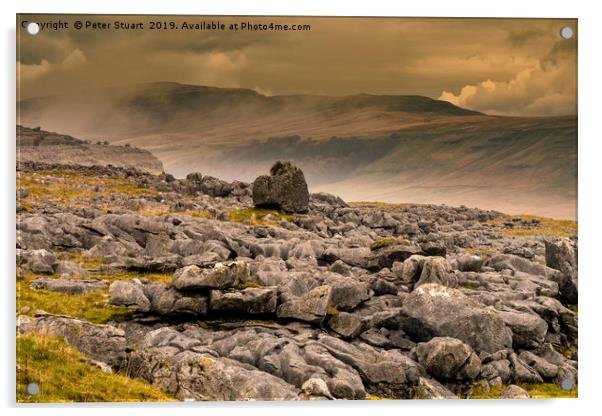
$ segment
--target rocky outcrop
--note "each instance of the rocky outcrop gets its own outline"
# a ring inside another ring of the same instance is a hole
[[[290,400],[362,399],[370,395],[392,398],[456,398],[475,388],[528,383],[576,383],[578,366],[578,318],[570,303],[571,284],[576,288],[576,240],[545,240],[540,237],[506,237],[501,231],[505,225],[488,221],[498,214],[473,208],[424,205],[382,206],[348,205],[331,195],[311,194],[306,212],[278,217],[276,212],[257,221],[233,221],[229,211],[244,212],[253,208],[250,186],[195,174],[182,179],[114,167],[21,166],[21,174],[34,172],[44,181],[57,180],[50,173],[72,168],[75,174],[97,175],[106,180],[130,178],[132,184],[153,190],[153,195],[116,195],[62,205],[32,200],[32,193],[19,192],[31,209],[19,211],[17,225],[17,276],[26,280],[25,290],[56,291],[69,297],[92,289],[115,305],[129,308],[134,312],[121,315],[125,321],[96,325],[74,317],[38,313],[35,303],[20,308],[19,324],[19,332],[40,332],[61,338],[92,359],[159,387],[181,400]]]
[[[86,166],[107,165],[130,168],[135,168],[153,174],[159,174],[163,172],[163,164],[149,151],[129,146],[112,145],[107,142],[101,141],[94,142],[77,139],[70,136],[28,127],[17,126],[17,145],[20,162],[28,162],[54,164],[77,164]]]
[[[308,187],[302,171],[297,167],[288,162],[276,162],[271,168],[269,177],[268,175],[259,176],[253,183],[253,202],[255,206],[260,207],[276,208],[286,212],[299,213],[308,211],[309,197]]]

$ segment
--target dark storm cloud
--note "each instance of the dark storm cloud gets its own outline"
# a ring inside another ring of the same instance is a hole
[[[216,17],[210,18],[191,17],[97,16],[26,16],[34,21],[117,20],[131,22],[157,20],[172,20],[179,24],[184,21],[220,20],[224,24],[243,22],[310,23],[313,30],[305,32],[255,32],[165,31],[161,30],[127,31],[104,30],[98,31],[44,31],[35,37],[20,33],[19,60],[20,93],[22,98],[53,94],[66,94],[90,89],[157,81],[172,81],[194,84],[251,88],[266,94],[287,94],[300,93],[338,95],[361,93],[390,94],[416,94],[445,99],[466,107],[502,114],[553,114],[574,108],[576,97],[576,41],[562,41],[557,34],[561,25],[571,24],[576,31],[576,21],[545,20],[445,19],[403,19],[383,18],[367,19],[333,18]]]

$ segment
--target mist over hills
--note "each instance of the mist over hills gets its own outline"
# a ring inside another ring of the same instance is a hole
[[[19,102],[19,124],[72,135],[81,139],[104,140],[121,145],[126,143],[150,151],[162,161],[166,171],[180,177],[195,171],[229,180],[250,180],[266,172],[275,159],[290,159],[304,170],[311,190],[331,192],[349,201],[363,200],[464,205],[515,213],[528,213],[561,218],[574,218],[576,214],[577,182],[577,116],[529,118],[491,116],[457,107],[450,103],[419,96],[383,96],[364,94],[340,97],[305,95],[266,96],[251,90],[183,85],[175,83],[152,83],[59,96],[29,98]]]

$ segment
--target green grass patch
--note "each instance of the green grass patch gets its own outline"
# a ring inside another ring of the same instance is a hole
[[[101,257],[86,257],[81,255],[81,253],[73,251],[54,253],[60,256],[64,253],[66,254],[66,259],[68,260],[82,265],[85,270],[94,271],[98,271],[105,260]]]
[[[460,283],[460,286],[466,289],[472,290],[476,290],[480,289],[480,285],[479,283],[471,282],[462,282],[464,283]]]
[[[238,290],[242,290],[248,288],[258,288],[262,287],[258,284],[254,282],[248,282],[246,283],[242,283],[238,284],[235,288]]]
[[[551,383],[531,384],[522,383],[517,385],[527,391],[531,398],[578,398],[578,389],[576,384],[571,390],[565,390],[556,385]],[[485,389],[480,386],[473,388],[472,394],[465,398],[472,399],[499,399],[502,392],[509,386],[504,385],[500,387],[492,387],[488,389]]]
[[[35,290],[30,288],[29,283],[37,277],[33,275],[27,275],[17,279],[16,286],[17,296],[16,301],[16,309],[19,314],[25,306],[29,307],[28,315],[32,315],[39,309],[52,314],[67,315],[75,317],[99,324],[105,323],[109,321],[115,321],[120,322],[129,319],[132,315],[132,311],[127,308],[107,304],[108,298],[108,294],[107,289],[90,292],[76,295],[72,295],[46,290]]]
[[[30,193],[26,199],[29,204],[34,203],[43,205],[46,199],[62,206],[78,206],[83,207],[90,206],[93,198],[102,197],[118,194],[129,196],[156,196],[157,191],[138,186],[131,178],[105,178],[85,174],[66,169],[57,169],[55,170],[44,170],[32,172],[17,172],[17,188],[25,188]]]
[[[16,356],[17,365],[16,394],[18,403],[41,402],[127,402],[154,401],[173,401],[175,399],[160,390],[141,381],[117,374],[106,373],[89,363],[85,356],[59,339],[40,335],[30,334],[17,337]],[[39,393],[35,395],[28,395],[25,390],[27,385],[32,382],[38,383]]]
[[[488,261],[495,253],[493,250],[487,248],[479,247],[470,247],[462,249],[468,253],[478,255],[483,259],[483,263],[486,264]]]
[[[401,238],[389,237],[380,239],[374,240],[372,244],[370,245],[370,249],[373,251],[386,247],[397,245],[409,245],[411,244],[409,240]]]
[[[144,279],[164,283],[171,283],[172,279],[172,274],[162,273],[145,273],[123,272],[119,272],[117,273],[112,273],[108,274],[102,273],[95,275],[92,278],[106,280],[110,283],[114,281],[121,280],[131,280],[135,278],[143,280]],[[86,280],[92,277],[84,277]]]
[[[272,226],[277,225],[281,220],[290,221],[295,217],[291,214],[283,213],[277,210],[258,208],[246,208],[248,209],[233,210],[228,212],[229,221],[238,222],[248,225],[259,225]]]
[[[489,222],[503,227],[503,223],[511,222],[515,225],[510,228],[503,228],[502,233],[508,236],[526,237],[531,236],[575,237],[577,236],[578,230],[578,225],[576,221],[568,220],[561,220],[529,215],[515,215],[513,216],[501,215]],[[528,225],[523,225],[519,222],[511,221],[516,218],[527,222],[536,221]]]
[[[211,218],[211,212],[204,210],[194,210],[174,211],[170,211],[160,208],[144,208],[138,211],[141,214],[147,216],[153,216],[176,215],[184,215],[196,218],[206,219]]]

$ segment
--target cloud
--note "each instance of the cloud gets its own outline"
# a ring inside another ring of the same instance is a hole
[[[26,82],[35,80],[53,71],[59,72],[64,71],[74,70],[87,63],[86,57],[82,51],[78,49],[75,49],[60,62],[52,63],[48,60],[44,59],[38,64],[29,64],[19,63],[19,75],[21,82]]]
[[[489,79],[473,84],[468,84],[461,88],[458,94],[445,90],[441,94],[439,98],[461,107],[481,111],[489,114],[535,116],[577,114],[576,56],[571,49],[554,47],[551,52],[532,65],[521,70],[508,80],[495,80]]]
[[[20,97],[78,93],[85,89],[119,88],[147,82],[165,81],[226,87],[250,88],[268,94],[298,94],[348,95],[357,93],[441,96],[450,101],[500,114],[543,113],[549,108],[554,114],[573,105],[576,88],[564,88],[575,84],[576,45],[559,42],[559,26],[577,24],[575,20],[539,19],[495,19],[357,18],[235,17],[219,17],[223,23],[241,22],[311,23],[313,30],[302,32],[198,32],[145,30],[141,32],[119,31],[46,31],[38,36],[20,36],[18,46]],[[152,20],[154,16],[128,16],[119,18],[127,21]],[[57,17],[50,15],[26,17],[43,23]],[[199,20],[191,16],[171,16],[176,22]],[[115,16],[95,16],[95,20],[113,22]],[[69,21],[84,20],[86,16],[62,16]],[[526,85],[529,93],[520,94],[519,85]],[[547,81],[546,85],[538,87],[539,77]],[[497,98],[508,102],[494,103]]]

